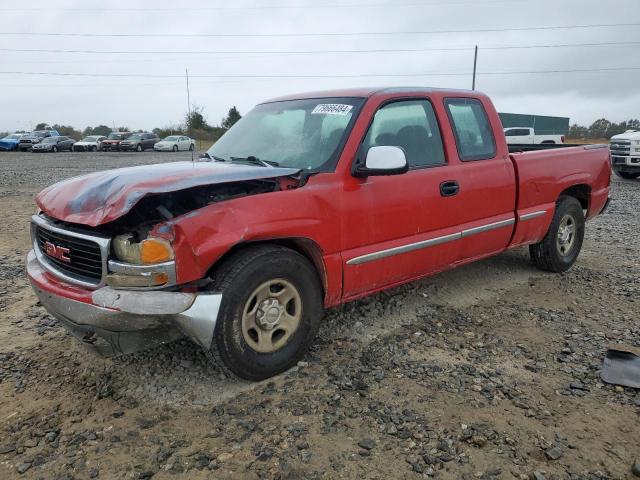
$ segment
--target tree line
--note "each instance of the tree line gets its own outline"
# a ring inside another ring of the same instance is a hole
[[[589,127],[583,126],[576,124],[571,125],[568,133],[568,137],[574,139],[600,139],[604,138],[609,139],[613,136],[626,132],[628,130],[640,130],[640,120],[636,119],[632,119],[618,123],[614,123],[604,118],[601,118],[592,123]]]
[[[190,112],[186,113],[182,124],[173,125],[153,128],[152,132],[163,138],[170,135],[186,135],[198,140],[211,141],[215,141],[240,119],[241,115],[238,109],[234,106],[230,108],[226,116],[223,117],[218,125],[210,125],[205,117],[203,107],[194,105]],[[88,126],[81,131],[72,126],[41,122],[36,124],[34,130],[41,130],[52,129],[57,131],[63,136],[67,136],[77,140],[90,135],[95,135],[106,136],[114,130],[114,128],[103,124],[94,127]],[[135,132],[126,126],[120,126],[115,128],[116,131],[126,131]],[[7,134],[0,133],[0,139]],[[29,133],[27,132],[15,132],[18,133]]]

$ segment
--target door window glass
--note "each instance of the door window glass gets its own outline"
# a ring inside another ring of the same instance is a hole
[[[403,149],[410,167],[419,167],[445,164],[445,156],[439,128],[433,108],[430,102],[426,100],[408,100],[389,103],[378,110],[363,142],[365,153],[371,146],[397,146]]]

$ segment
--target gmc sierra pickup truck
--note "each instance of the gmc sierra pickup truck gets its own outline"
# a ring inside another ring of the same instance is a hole
[[[534,264],[544,270],[563,273],[575,263],[582,245],[586,221],[601,213],[608,202],[611,167],[608,146],[580,146],[510,154],[498,116],[489,98],[478,92],[412,88],[346,90],[295,95],[261,103],[232,127],[199,161],[132,167],[88,174],[54,184],[37,195],[38,212],[31,219],[33,247],[27,258],[27,273],[41,304],[89,348],[106,355],[131,352],[187,336],[234,374],[253,381],[266,378],[294,366],[314,339],[324,309],[527,244]]]

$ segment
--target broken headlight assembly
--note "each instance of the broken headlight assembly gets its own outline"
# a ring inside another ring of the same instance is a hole
[[[109,273],[106,280],[107,285],[116,288],[152,288],[170,285],[175,282],[175,266],[173,249],[168,241],[158,238],[148,238],[138,242],[132,234],[123,234],[115,237],[112,241],[112,247],[116,260],[109,260]]]

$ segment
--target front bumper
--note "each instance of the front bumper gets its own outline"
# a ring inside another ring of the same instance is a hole
[[[58,319],[65,328],[93,352],[106,356],[125,354],[147,349],[186,336],[205,349],[210,348],[222,298],[222,294],[210,293],[190,293],[182,292],[117,290],[107,287],[91,290],[68,284],[58,279],[44,269],[32,249],[27,256],[27,272],[33,288],[41,303],[49,313]]]

